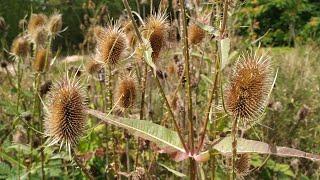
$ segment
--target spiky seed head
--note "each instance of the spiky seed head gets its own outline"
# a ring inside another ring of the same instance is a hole
[[[136,82],[134,77],[128,76],[124,77],[123,77],[119,84],[117,88],[117,100],[119,100],[119,107],[124,109],[131,108],[134,106],[136,98],[137,92]]]
[[[199,43],[204,39],[205,35],[205,31],[197,25],[195,24],[191,24],[188,28],[188,39],[190,43],[194,45]]]
[[[42,14],[32,14],[29,20],[28,25],[28,32],[29,34],[33,34],[39,27],[45,26],[45,23],[46,25],[48,19],[46,15]]]
[[[0,31],[3,31],[7,29],[7,26],[5,20],[1,15],[0,18]]]
[[[269,92],[272,87],[273,82],[272,75],[272,71],[270,62],[270,58],[267,56],[258,56],[257,53],[248,53],[241,56],[238,60],[234,68],[233,73],[229,81],[229,83],[226,89],[225,98],[226,107],[230,114],[232,114],[234,118],[239,118],[240,126],[241,124],[245,128],[260,117],[266,105]]]
[[[97,50],[99,55],[103,62],[110,65],[114,65],[118,64],[126,48],[127,44],[125,36],[121,29],[120,29],[118,25],[114,25],[116,26],[110,27],[107,29],[101,34],[100,35],[97,40]]]
[[[28,23],[26,19],[22,19],[20,20],[19,21],[19,28],[23,30],[27,28]]]
[[[244,153],[246,154],[242,154],[238,155],[237,159],[236,160],[235,166],[237,175],[241,177],[248,175],[248,174],[250,170],[250,154],[248,153]]]
[[[168,23],[167,23],[165,14],[162,14],[158,13],[160,14],[150,16],[147,20],[145,27],[147,35],[148,38],[149,36],[149,41],[151,45],[152,50],[153,50],[152,54],[152,58],[155,60],[159,58],[160,52],[163,47],[165,44],[167,38],[168,28]]]
[[[102,37],[104,33],[105,29],[101,26],[95,26],[93,29],[94,36],[97,40],[99,37]]]
[[[11,51],[12,54],[17,57],[26,57],[29,53],[29,44],[26,38],[24,37],[17,37],[13,42],[12,44]]]
[[[52,81],[51,80],[47,80],[44,84],[41,85],[40,90],[40,96],[43,97],[49,92],[52,86]]]
[[[85,94],[80,84],[74,80],[70,80],[68,77],[54,84],[51,89],[48,97],[48,101],[46,105],[45,132],[49,138],[48,145],[52,145],[61,142],[61,144],[65,143],[67,146],[69,148],[77,143],[80,137],[83,132],[86,120],[86,115]]]
[[[30,35],[31,42],[32,42],[38,46],[39,47],[44,47],[47,41],[48,37],[48,33],[47,29],[43,26],[38,28],[31,34]]]
[[[7,64],[8,65],[6,61],[1,61],[0,65],[1,63],[1,68],[7,68]]]
[[[62,15],[58,13],[54,13],[49,19],[47,26],[48,31],[50,35],[54,36],[58,34],[61,31],[62,27]]]
[[[91,59],[89,60],[88,61],[86,66],[86,70],[89,74],[93,75],[91,74],[98,73],[102,68],[102,64],[97,61],[93,60],[95,59]]]
[[[36,51],[35,58],[33,63],[33,67],[35,71],[40,72],[46,71],[48,70],[51,59],[51,52],[49,50],[41,48],[40,48]]]

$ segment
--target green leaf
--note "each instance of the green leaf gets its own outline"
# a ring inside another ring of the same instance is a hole
[[[16,160],[10,156],[5,153],[6,152],[0,151],[0,157],[5,160],[12,164],[12,165],[19,166],[20,166],[20,167],[25,169],[26,167],[21,163],[20,163]]]
[[[10,173],[11,169],[9,165],[3,162],[0,162],[0,175],[8,175]]]
[[[187,176],[186,175],[175,170],[161,163],[158,163],[158,164],[166,169],[175,175],[182,178],[186,178]]]
[[[230,40],[229,38],[225,38],[221,40],[220,43],[220,50],[222,63],[221,65],[221,69],[223,69],[228,63],[229,58],[230,44]]]
[[[320,161],[320,155],[313,154],[304,152],[296,149],[286,147],[274,146],[268,144],[263,142],[253,140],[249,140],[241,138],[238,138],[237,152],[240,153],[251,153],[266,154],[270,154],[278,156],[289,157],[293,157],[304,158],[315,161]],[[232,153],[232,138],[230,137],[226,137],[219,140],[218,140],[217,144],[214,145],[213,148],[223,154],[227,155],[231,155]]]
[[[150,122],[152,121],[134,119],[118,117],[109,115],[110,116],[106,116],[108,115],[99,111],[88,109],[87,113],[98,118],[107,123],[126,129],[134,135],[151,141],[155,143],[161,148],[167,149],[176,150],[180,151],[184,153],[185,151],[177,133],[177,132],[171,130],[160,125]]]

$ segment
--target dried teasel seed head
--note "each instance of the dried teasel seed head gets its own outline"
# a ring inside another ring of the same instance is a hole
[[[95,26],[93,29],[93,33],[95,38],[98,39],[98,38],[103,36],[105,29],[101,26]]]
[[[36,51],[35,58],[33,63],[33,67],[35,71],[40,72],[46,71],[50,68],[49,67],[51,60],[51,52],[49,50],[41,48],[40,48]]]
[[[48,19],[46,15],[42,14],[32,14],[29,20],[28,25],[28,32],[29,34],[33,34],[39,27],[45,26],[45,23],[46,25]]]
[[[5,31],[7,28],[7,26],[4,18],[1,16],[0,19],[0,31]]]
[[[298,120],[303,120],[309,115],[310,111],[310,107],[304,104],[299,110],[296,116]]]
[[[49,139],[49,146],[61,142],[61,144],[66,144],[67,148],[69,148],[77,143],[84,129],[86,116],[85,94],[82,88],[79,83],[75,79],[71,80],[68,78],[66,78],[54,84],[51,89],[48,97],[48,101],[46,105],[45,131]]]
[[[18,23],[19,28],[23,30],[27,28],[28,23],[26,19],[22,19],[20,20],[19,21],[19,25]]]
[[[205,31],[197,25],[193,24],[191,24],[188,28],[188,39],[190,43],[194,45],[199,43],[204,39],[205,35]]]
[[[26,57],[29,53],[29,44],[26,38],[24,37],[17,37],[13,42],[12,44],[11,51],[12,54],[17,57]]]
[[[160,14],[150,16],[147,20],[145,27],[147,35],[148,38],[151,45],[152,50],[153,50],[152,54],[152,58],[155,60],[159,58],[160,52],[161,50],[164,46],[167,38],[168,28],[168,23],[167,23],[165,14],[162,14],[158,13]]]
[[[230,114],[235,118],[239,118],[240,125],[241,125],[245,128],[260,117],[263,112],[263,110],[266,106],[269,93],[273,83],[272,72],[270,61],[270,58],[267,56],[258,56],[256,51],[256,53],[245,54],[240,57],[237,62],[235,66],[229,83],[226,89],[225,98],[226,107]]]
[[[30,33],[30,37],[31,41],[39,47],[44,47],[46,43],[48,38],[48,34],[47,29],[43,26],[38,28],[31,34]]]
[[[119,100],[119,107],[124,109],[131,108],[134,106],[136,100],[137,90],[136,82],[135,78],[130,76],[127,76],[122,78],[118,85],[116,95],[117,93],[117,100]]]
[[[237,175],[241,177],[243,177],[249,174],[250,170],[250,154],[246,153],[244,154],[242,154],[238,155],[235,165]]]
[[[6,61],[1,61],[0,65],[1,63],[1,68],[7,68],[7,64],[8,65]]]
[[[93,75],[91,74],[97,73],[103,68],[102,64],[97,61],[93,60],[95,59],[92,59],[88,60],[88,61],[86,65],[86,70],[89,74]]]
[[[50,16],[47,26],[48,31],[50,35],[54,36],[56,35],[61,31],[62,27],[62,15],[57,13],[55,13],[51,16]]]
[[[103,62],[110,65],[114,65],[118,64],[127,46],[127,44],[125,36],[121,29],[120,29],[118,25],[113,26],[107,29],[98,37],[97,42],[97,51],[100,58]]]
[[[41,85],[40,90],[40,96],[43,97],[51,90],[52,85],[52,81],[50,80],[47,81],[43,84]]]

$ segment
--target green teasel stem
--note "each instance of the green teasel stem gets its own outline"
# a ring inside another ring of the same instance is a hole
[[[186,18],[185,1],[183,0],[179,0],[180,2],[181,9],[182,15],[183,30],[182,33],[183,40],[184,42],[183,51],[185,62],[185,71],[187,78],[187,92],[188,104],[188,108],[187,113],[188,111],[189,129],[190,136],[189,138],[189,142],[191,146],[190,148],[192,155],[194,152],[194,137],[193,122],[192,103],[192,94],[191,90],[190,73],[189,51],[188,40],[187,23]]]
[[[72,149],[72,155],[73,159],[77,165],[78,167],[79,165],[79,167],[86,177],[87,179],[94,180],[94,178],[89,171],[80,161],[77,156],[75,151]]]
[[[204,121],[203,132],[201,132],[201,135],[199,143],[197,147],[198,147],[197,151],[198,153],[201,149],[203,145],[206,133],[209,120],[210,112],[212,105],[213,99],[215,99],[215,105],[218,105],[218,91],[219,93],[218,86],[219,77],[221,66],[221,60],[219,57],[216,50],[215,72],[214,75],[214,82],[212,85],[211,91],[209,97],[209,99],[205,113],[205,117]],[[217,51],[217,46],[216,49]]]
[[[112,85],[113,81],[113,76],[112,69],[110,65],[108,65],[108,74],[109,72],[108,81],[109,97],[109,102],[110,102],[109,106],[109,110],[111,110],[113,106],[113,83]]]
[[[239,118],[237,117],[236,116],[233,120],[232,131],[231,130],[232,142],[232,175],[231,175],[233,180],[236,179],[236,169],[235,164],[236,166],[237,150],[237,136],[238,126],[238,122]]]

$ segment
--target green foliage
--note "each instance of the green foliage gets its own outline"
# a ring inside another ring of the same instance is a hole
[[[320,10],[320,2],[313,0],[255,0],[253,1],[249,1],[244,4],[238,13],[239,19],[238,26],[245,26],[237,30],[238,34],[248,36],[253,40],[263,36],[269,30],[271,31],[261,40],[264,45],[280,46],[283,45],[293,45],[296,43],[305,43],[306,40],[315,40],[320,42],[319,36],[320,30],[319,22]]]

